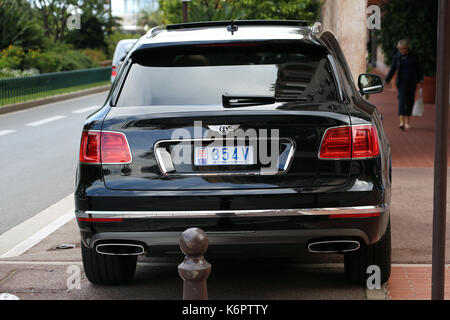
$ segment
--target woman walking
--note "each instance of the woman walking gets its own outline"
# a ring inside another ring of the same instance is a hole
[[[400,40],[397,45],[398,51],[394,56],[390,70],[385,80],[388,85],[397,70],[397,74],[396,85],[398,89],[398,98],[399,106],[398,104],[399,118],[400,122],[399,126],[402,130],[406,130],[410,128],[410,118],[414,104],[416,88],[418,83],[423,83],[423,75],[419,60],[416,54],[409,50],[408,44],[406,40]]]

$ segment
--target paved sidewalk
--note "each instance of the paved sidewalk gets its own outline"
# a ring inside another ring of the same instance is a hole
[[[431,284],[432,276],[431,265],[403,265],[401,266],[393,266],[391,277],[386,287],[388,299],[395,300],[431,300]],[[447,285],[450,281],[450,270],[449,265],[446,265],[445,274],[445,281]],[[446,285],[444,295],[446,300],[450,300],[450,286]]]
[[[393,167],[424,168],[434,166],[434,161],[435,109],[435,105],[431,104],[426,104],[423,117],[411,117],[411,129],[403,131],[398,127],[399,123],[398,112],[397,91],[387,87],[384,92],[380,94],[371,95],[369,101],[376,106],[384,118],[383,122],[386,133],[391,143]],[[450,165],[450,152],[447,159]],[[448,134],[450,142],[450,129]]]
[[[393,167],[400,173],[399,169],[416,168],[430,168],[428,180],[432,179],[434,162],[435,106],[431,104],[425,105],[425,111],[423,117],[411,117],[411,128],[404,132],[398,127],[399,121],[397,107],[397,90],[386,86],[383,93],[370,96],[370,102],[377,106],[384,118],[383,122],[385,131],[391,143],[391,147]],[[392,266],[392,275],[386,286],[388,299],[397,300],[416,300],[431,299],[431,259],[429,258],[428,264],[420,265],[414,264],[396,265]],[[403,193],[405,206],[410,206],[415,199],[407,199],[412,195],[408,192],[401,191],[401,189],[420,187],[424,177],[419,177],[424,171],[411,170],[407,173],[413,175],[407,180],[411,181],[410,185],[398,186],[397,190]],[[445,274],[445,299],[450,301],[450,269],[447,264]],[[408,208],[401,207],[392,219],[400,219],[401,213]],[[419,219],[423,219],[432,212],[418,211]],[[393,228],[401,231],[406,225],[393,224]],[[397,259],[395,250],[393,250],[393,260]],[[447,159],[450,166],[450,152]],[[427,242],[432,234],[426,239],[420,239]],[[425,226],[431,232],[430,225]],[[431,251],[427,254],[431,257]],[[450,129],[448,133],[450,139]],[[414,176],[417,172],[419,176]],[[432,207],[432,204],[426,206]]]

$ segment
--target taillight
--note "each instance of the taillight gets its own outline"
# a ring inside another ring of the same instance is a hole
[[[111,76],[116,76],[117,74],[117,67],[116,66],[112,66],[112,71]]]
[[[352,158],[368,158],[377,156],[379,153],[378,137],[376,128],[372,125],[360,125],[352,127],[353,135],[353,151]]]
[[[128,143],[126,137],[123,133],[115,132],[85,131],[83,130],[80,147],[80,162],[87,163],[120,164],[130,163],[132,159]]]
[[[378,137],[376,128],[372,125],[357,125],[353,126],[346,126],[327,129],[322,140],[319,155],[319,159],[339,159],[362,158],[368,158],[377,156],[379,153]]]
[[[324,137],[322,141],[319,158],[324,159],[344,159],[351,158],[351,127],[347,126],[343,127],[331,128],[326,131]]]
[[[100,154],[100,139],[101,133],[97,131],[83,131],[81,139],[80,150],[80,156],[79,161],[85,163],[101,163]]]

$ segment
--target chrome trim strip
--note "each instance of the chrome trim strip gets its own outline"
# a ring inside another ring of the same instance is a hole
[[[190,173],[177,173],[173,168],[173,162],[169,163],[164,162],[163,156],[164,152],[168,153],[166,149],[160,146],[160,144],[167,143],[178,143],[182,142],[187,143],[192,143],[197,141],[206,142],[226,141],[243,140],[238,137],[226,137],[218,139],[214,137],[210,138],[203,138],[163,140],[157,141],[154,145],[155,155],[156,161],[163,175],[168,176],[248,176],[271,175],[284,175],[290,167],[293,161],[293,157],[295,153],[296,145],[295,141],[293,139],[284,137],[279,139],[280,143],[284,140],[290,141],[290,150],[283,168],[278,168],[280,171],[274,172],[261,170],[245,171],[212,172]],[[250,141],[269,140],[272,139],[268,137],[262,138],[256,138],[247,137],[245,138]]]
[[[110,217],[126,219],[153,218],[175,218],[210,217],[214,218],[223,217],[254,217],[277,216],[308,216],[341,215],[346,215],[370,213],[381,213],[385,212],[386,208],[382,206],[358,206],[359,207],[323,208],[299,209],[278,209],[256,210],[222,210],[188,211],[91,211],[77,212],[77,217],[85,217],[88,215],[93,218],[106,218]]]
[[[383,88],[383,85],[377,85],[375,86],[367,87],[363,89],[363,93],[366,94],[372,94],[369,92],[365,92],[368,91],[375,90],[379,90]]]

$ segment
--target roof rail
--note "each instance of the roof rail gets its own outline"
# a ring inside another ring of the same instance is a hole
[[[147,31],[146,36],[150,37],[154,35],[159,31],[162,31],[164,29],[163,26],[156,26]]]
[[[296,27],[303,26],[308,26],[308,23],[306,21],[296,20],[233,20],[223,20],[221,21],[212,21],[196,22],[177,24],[167,25],[165,29],[170,30],[184,29],[195,28],[208,27],[223,26],[233,25],[242,26],[292,26]]]

